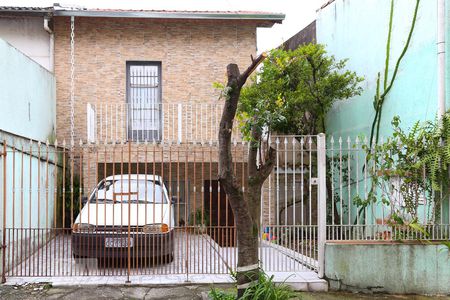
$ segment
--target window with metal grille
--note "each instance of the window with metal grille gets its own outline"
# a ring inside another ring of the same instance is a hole
[[[126,63],[127,77],[127,112],[128,140],[137,141],[157,141],[161,140],[162,130],[161,114],[162,110],[161,103],[162,94],[161,85],[161,62],[153,62],[131,61]]]

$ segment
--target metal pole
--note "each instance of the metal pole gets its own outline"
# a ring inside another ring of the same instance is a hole
[[[70,36],[70,66],[71,64],[70,71],[70,115],[71,137],[71,150],[73,150],[74,142],[74,103],[75,99],[74,95],[75,81],[74,82],[75,74],[75,39],[74,41],[75,33],[74,34],[75,26],[75,17],[71,15],[71,19],[70,28],[71,29]],[[71,158],[73,158],[73,151],[71,151]]]
[[[445,82],[445,25],[446,21],[445,14],[445,0],[438,0],[437,3],[437,54],[438,76],[437,80],[438,84],[438,118],[441,119],[444,114],[446,109],[445,106],[446,96],[445,89],[446,91]]]
[[[7,156],[6,149],[6,140],[4,140],[3,143],[3,154],[2,152],[3,160],[3,218],[2,239],[2,248],[1,246],[2,254],[2,274],[1,283],[5,283],[6,281],[6,275],[5,277],[6,269],[6,231],[5,233],[6,225],[6,154]]]
[[[326,190],[327,192],[326,183],[326,135],[322,133],[318,135],[318,202],[318,273],[320,278],[324,278],[325,260],[325,253],[326,231]]]

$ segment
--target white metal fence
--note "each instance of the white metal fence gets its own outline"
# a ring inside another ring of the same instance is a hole
[[[368,144],[367,138],[337,138],[329,137],[327,143],[327,240],[449,240],[450,236],[449,216],[450,212],[449,200],[450,198],[448,177],[440,182],[440,188],[433,187],[427,165],[419,170],[417,174],[399,172],[400,165],[396,166],[397,157],[391,157],[389,152],[381,152],[373,145]],[[387,159],[392,160],[390,169],[383,168],[383,164]],[[405,147],[399,143],[398,147]],[[378,161],[373,161],[376,156]]]
[[[175,143],[210,142],[216,142],[219,123],[223,107],[223,103],[162,103],[144,102],[122,103],[92,103],[87,104],[87,128],[86,137],[88,142],[103,142],[138,141],[143,142],[162,141]],[[235,126],[233,139],[241,141],[241,136],[237,127]]]

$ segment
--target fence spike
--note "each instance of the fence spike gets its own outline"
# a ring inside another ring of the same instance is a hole
[[[356,136],[355,143],[358,147],[360,141],[358,136]]]
[[[367,145],[368,143],[368,139],[366,135],[364,138],[364,144]]]
[[[56,138],[54,144],[55,148],[59,147],[58,146],[58,141]]]
[[[331,136],[330,140],[330,144],[333,145],[334,143],[334,136]]]
[[[341,146],[342,144],[342,138],[340,135],[338,142]]]

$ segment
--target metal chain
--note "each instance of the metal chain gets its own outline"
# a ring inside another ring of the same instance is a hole
[[[70,77],[71,75],[70,90],[70,114],[71,136],[71,148],[75,147],[74,146],[74,85],[75,85],[74,81],[75,63],[75,52],[74,54],[75,46],[74,37],[75,21],[74,16],[71,16],[71,20],[70,47],[70,54],[71,72]]]

